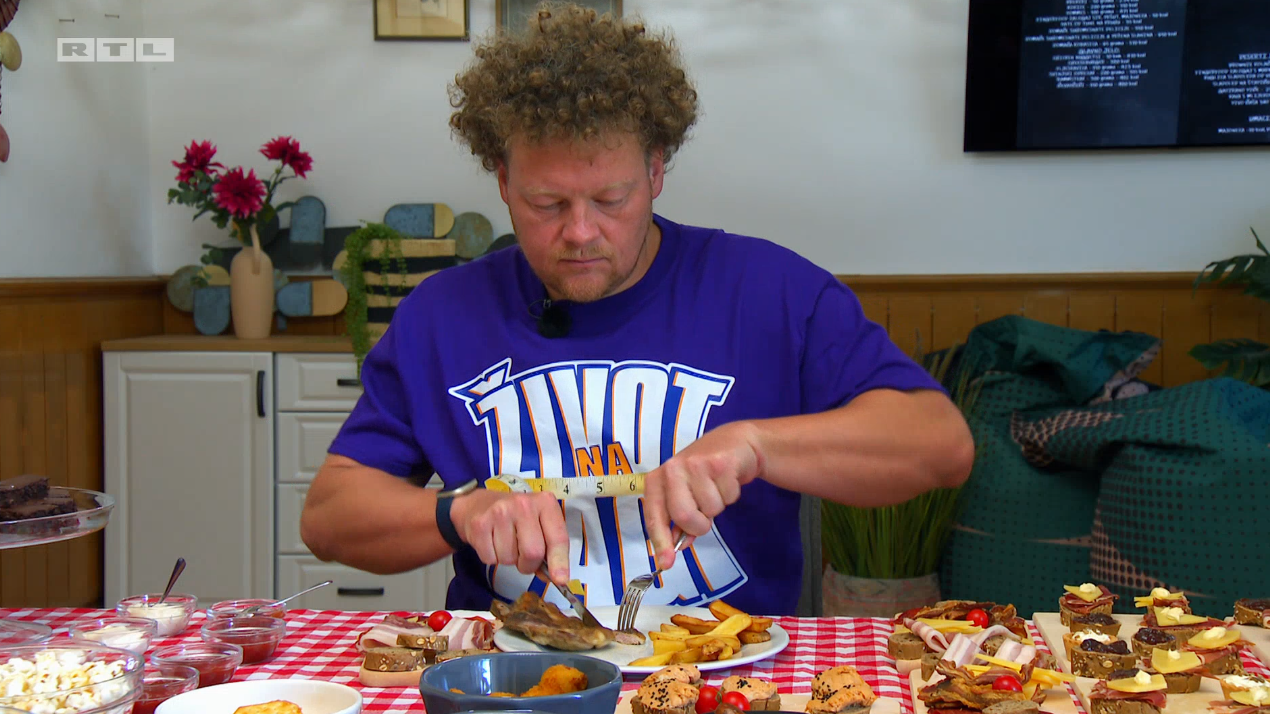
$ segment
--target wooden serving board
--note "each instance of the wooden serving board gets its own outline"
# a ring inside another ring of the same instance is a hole
[[[1078,709],[1068,686],[1065,684],[1060,687],[1047,690],[1047,695],[1045,699],[1040,705],[1041,713],[1046,714],[1082,714]],[[927,714],[928,710],[924,702],[919,699],[918,692],[923,688],[942,679],[943,674],[934,673],[931,680],[923,680],[920,668],[909,674],[910,687],[914,705],[914,714]]]
[[[1168,694],[1164,714],[1209,714],[1209,703],[1223,699],[1220,684],[1212,678],[1202,678],[1199,691],[1188,694]],[[1062,637],[1069,629],[1062,624],[1059,613],[1035,613],[1034,621],[1064,671],[1070,674],[1070,663],[1065,656]],[[1266,654],[1270,652],[1270,630],[1242,625],[1236,625],[1246,640],[1254,643],[1253,652],[1263,663],[1267,663]],[[1114,618],[1122,623],[1117,637],[1129,641],[1139,628],[1142,615],[1115,614]],[[1077,676],[1074,688],[1085,710],[1089,711],[1089,693],[1099,680]]]
[[[781,711],[789,711],[798,712],[805,711],[807,705],[810,700],[810,693],[788,694],[782,692],[780,697],[781,703]],[[897,700],[885,697],[879,697],[871,707],[869,714],[901,714],[903,709],[901,703]],[[622,693],[614,714],[631,714],[630,700],[637,693],[636,689]]]
[[[1062,637],[1070,629],[1062,624],[1059,613],[1034,613],[1034,621],[1044,640],[1060,663],[1065,672],[1070,673],[1070,664],[1066,657]],[[1252,644],[1250,652],[1265,665],[1270,667],[1270,629],[1244,625],[1231,625],[1239,629],[1243,638]],[[1118,614],[1111,616],[1122,623],[1118,638],[1129,641],[1139,628],[1142,615]]]

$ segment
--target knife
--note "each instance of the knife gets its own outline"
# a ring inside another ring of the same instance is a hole
[[[552,581],[546,567],[545,561],[539,568],[536,573],[537,576],[549,584],[554,585],[561,594],[569,603],[574,611],[583,621],[588,626],[608,629],[601,625],[598,621],[585,607],[577,596],[571,590]]]

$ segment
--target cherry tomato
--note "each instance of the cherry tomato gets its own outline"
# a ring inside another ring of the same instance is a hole
[[[744,711],[749,711],[749,701],[743,693],[736,691],[730,691],[722,695],[721,699],[722,703],[730,704]]]
[[[993,681],[992,688],[999,691],[1022,691],[1022,685],[1015,677],[1008,675],[1003,675],[998,677]]]
[[[967,620],[977,626],[986,629],[989,625],[990,619],[988,613],[981,609],[976,608],[969,611],[966,616]]]
[[[435,631],[439,631],[445,627],[452,619],[452,615],[444,610],[439,610],[432,613],[427,620],[427,625]]]
[[[710,686],[702,686],[699,691],[699,696],[695,706],[695,711],[699,714],[705,714],[716,710],[718,703],[718,692],[717,688]]]

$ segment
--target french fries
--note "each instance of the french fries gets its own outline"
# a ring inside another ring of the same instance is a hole
[[[746,614],[720,600],[709,603],[709,608],[712,614],[718,619],[722,621],[727,620],[728,618]],[[745,629],[745,631],[754,632],[765,632],[769,629],[773,622],[771,618],[750,616],[750,623]]]
[[[632,666],[662,667],[671,664],[686,664],[728,660],[740,653],[744,645],[764,643],[772,639],[768,631],[773,622],[772,618],[758,617],[741,611],[721,601],[713,601],[708,608],[717,620],[707,620],[685,615],[673,615],[670,623],[663,623],[658,631],[650,631],[647,636],[653,645],[654,655],[630,662]]]

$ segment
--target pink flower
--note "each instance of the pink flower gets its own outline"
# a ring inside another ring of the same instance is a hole
[[[185,154],[184,160],[180,162],[173,161],[172,164],[179,169],[177,179],[178,183],[186,183],[193,179],[195,172],[200,171],[208,175],[215,175],[215,168],[224,168],[223,164],[211,161],[214,157],[217,151],[216,147],[209,141],[200,142],[192,141]]]
[[[299,142],[288,136],[280,136],[271,140],[261,147],[260,151],[268,160],[277,160],[285,162],[293,153],[300,151]]]
[[[235,167],[222,175],[213,187],[214,201],[216,205],[238,218],[247,218],[260,211],[263,205],[267,187],[254,175],[254,169],[244,176],[242,167]]]
[[[289,136],[280,136],[271,140],[261,147],[260,151],[267,159],[280,161],[283,165],[291,168],[299,178],[305,178],[307,173],[312,167],[312,160],[309,154],[302,151],[298,142]]]

